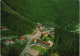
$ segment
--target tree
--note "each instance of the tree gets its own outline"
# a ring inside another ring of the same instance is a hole
[[[43,39],[44,35],[45,34],[41,34],[41,39]]]
[[[9,51],[8,56],[19,56],[18,52],[20,51],[17,51],[16,47],[13,43],[13,45]]]

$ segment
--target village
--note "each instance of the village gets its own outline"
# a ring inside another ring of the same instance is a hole
[[[40,23],[37,23],[36,25],[36,29],[33,30],[33,33],[25,35],[23,35],[19,38],[16,37],[18,36],[3,36],[1,39],[3,43],[7,46],[11,44],[19,43],[20,44],[24,44],[22,43],[27,42],[26,46],[25,47],[21,53],[20,56],[38,56],[41,52],[42,54],[42,51],[46,52],[46,50],[53,46],[55,37],[54,35],[55,31],[54,33],[54,28],[45,28],[45,26]],[[8,30],[8,28],[7,27],[3,27],[2,25],[1,30],[4,31]],[[26,40],[27,40],[27,41],[26,42]]]

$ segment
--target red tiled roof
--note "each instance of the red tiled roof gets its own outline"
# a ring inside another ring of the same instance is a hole
[[[10,41],[10,39],[6,39],[6,41]]]
[[[34,29],[34,32],[36,32],[36,29]]]
[[[2,29],[7,29],[7,27],[2,27]]]
[[[43,27],[43,25],[37,25],[37,27]]]
[[[24,37],[20,37],[20,40],[24,40]]]
[[[46,35],[48,35],[48,33],[43,33]]]

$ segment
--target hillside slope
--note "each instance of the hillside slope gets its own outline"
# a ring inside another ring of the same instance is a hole
[[[19,13],[23,16],[31,20],[36,22],[40,22],[45,25],[52,26],[56,24],[55,22],[54,24],[54,21],[57,17],[59,19],[66,18],[64,20],[68,19],[72,19],[67,21],[69,21],[74,20],[71,18],[75,18],[75,20],[77,15],[78,17],[77,13],[78,15],[78,1],[76,0],[77,1],[73,0],[75,1],[71,0],[68,0],[70,1],[66,0],[66,1],[62,0],[58,1],[60,0],[16,0],[18,1],[10,0],[5,0],[7,1],[3,0],[6,4],[14,10]]]
[[[20,35],[29,33],[33,32],[34,27],[35,29],[35,24],[33,22],[29,21],[27,21],[27,20],[22,18],[22,17],[19,16],[8,8],[3,4],[2,3],[2,8],[1,13],[2,11],[1,17],[2,17],[1,21],[1,25],[4,26],[5,26],[9,29],[6,31],[2,31],[2,35]]]

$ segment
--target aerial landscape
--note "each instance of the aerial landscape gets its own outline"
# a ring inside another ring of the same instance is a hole
[[[79,4],[78,0],[2,0],[1,3],[1,39],[0,37],[1,43],[0,41],[1,45],[1,56],[79,56],[79,35],[80,31],[79,16]]]

